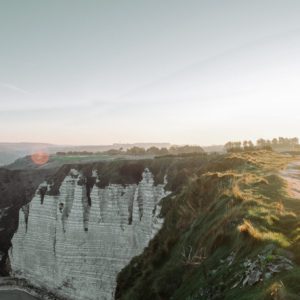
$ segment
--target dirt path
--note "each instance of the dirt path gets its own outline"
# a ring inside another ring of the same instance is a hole
[[[281,172],[281,176],[286,180],[287,184],[288,192],[291,197],[300,199],[300,157],[298,160],[294,162],[289,164],[287,168],[283,171]]]

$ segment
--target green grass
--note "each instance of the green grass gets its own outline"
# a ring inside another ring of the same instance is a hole
[[[132,300],[139,299],[147,300],[164,299],[184,300],[203,299],[300,299],[300,258],[300,202],[288,196],[284,181],[279,175],[279,171],[286,167],[292,158],[274,152],[262,151],[232,154],[217,157],[195,171],[189,174],[189,178],[177,192],[162,201],[162,213],[165,219],[163,228],[140,256],[136,257],[119,275],[116,299]],[[281,272],[252,286],[234,285],[243,274],[244,270],[243,264],[247,259],[254,260],[263,253],[268,261],[279,255],[291,258],[294,265],[293,270]],[[219,263],[229,258],[232,252],[236,254],[233,264]]]

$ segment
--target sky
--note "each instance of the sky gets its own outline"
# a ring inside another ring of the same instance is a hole
[[[87,0],[0,0],[0,142],[39,142],[80,145],[145,142],[169,142],[175,144],[198,144],[203,145],[220,144],[233,140],[300,136],[300,2],[288,0],[225,0],[125,0]]]

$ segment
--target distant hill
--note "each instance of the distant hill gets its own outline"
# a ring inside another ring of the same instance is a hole
[[[70,151],[80,151],[97,152],[101,152],[106,151],[112,149],[119,149],[121,148],[125,150],[134,146],[139,147],[148,148],[152,147],[165,148],[169,148],[171,143],[142,143],[124,144],[118,143],[110,145],[81,145],[83,146],[56,145],[44,143],[25,143],[0,143],[0,166],[8,165],[12,163],[16,160],[23,157],[27,156],[39,150],[47,151],[48,153],[53,154],[59,151],[69,152]]]
[[[17,159],[21,157],[23,157],[32,153],[38,150],[44,150],[49,151],[54,145],[43,143],[0,143],[0,166],[6,165],[11,163],[15,161]]]
[[[129,149],[133,147],[138,147],[147,149],[151,147],[164,148],[169,149],[172,145],[166,142],[162,143],[129,143],[115,143],[111,145],[76,145],[72,146],[68,145],[58,145],[43,143],[0,143],[0,166],[10,165],[17,160],[25,157],[39,150],[47,151],[50,154],[54,154],[57,152],[71,152],[69,151],[81,152],[85,151],[90,152],[102,152],[107,151],[113,149],[117,150],[121,149],[125,150]],[[209,153],[216,152],[220,153],[224,152],[224,145],[213,145],[211,146],[206,146],[202,147],[205,152]]]
[[[168,148],[172,145],[169,143],[123,143],[125,144],[119,143],[115,143],[111,145],[91,145],[71,146],[57,146],[54,148],[58,150],[56,151],[63,151],[67,152],[72,151],[77,151],[100,152],[109,150],[114,149],[118,149],[123,148],[121,149],[126,150],[133,147],[138,147],[147,148],[145,149],[152,147],[164,148]]]

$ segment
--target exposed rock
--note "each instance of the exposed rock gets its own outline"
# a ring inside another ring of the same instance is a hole
[[[236,256],[236,252],[233,251],[225,260],[222,260],[219,262],[224,263],[225,263],[229,266],[230,266],[232,265],[234,261]]]
[[[141,253],[151,239],[161,227],[163,220],[159,218],[160,208],[158,204],[161,199],[166,196],[165,187],[166,182],[155,186],[153,176],[149,170],[145,169],[141,183],[127,185],[111,184],[102,189],[95,184],[87,193],[87,185],[82,183],[86,179],[75,170],[71,170],[70,174],[64,179],[58,196],[52,196],[43,192],[43,202],[41,198],[40,187],[37,191],[28,208],[20,209],[19,227],[12,241],[13,246],[10,252],[10,257],[13,274],[21,278],[25,278],[38,287],[43,287],[58,295],[78,300],[99,299],[113,299],[114,292],[116,285],[116,277],[120,270],[129,262],[132,257]],[[97,175],[94,171],[95,182],[101,180],[101,178],[96,179]]]
[[[259,282],[272,277],[274,273],[279,273],[283,271],[287,271],[293,269],[293,262],[289,259],[281,255],[273,254],[273,249],[265,250],[263,253],[258,255],[255,259],[249,259],[249,258],[244,261],[242,265],[243,271],[239,273],[234,276],[239,280],[231,288],[235,288],[241,284],[244,286],[251,286]]]
[[[12,171],[0,168],[0,251],[5,254],[0,261],[0,276],[8,276],[8,270],[7,261],[8,251],[11,246],[11,240],[18,226],[18,222],[19,210],[22,206],[30,201],[41,183],[49,176],[55,172],[55,170],[37,170],[33,171],[23,170],[24,171],[18,170]]]

